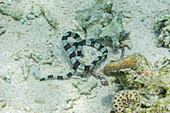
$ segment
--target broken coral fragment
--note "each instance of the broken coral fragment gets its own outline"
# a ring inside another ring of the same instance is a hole
[[[4,34],[6,31],[6,29],[2,26],[0,24],[0,35]]]
[[[40,74],[39,69],[40,71],[40,66],[39,65],[36,65],[32,66],[31,70],[32,68],[32,74],[35,78],[37,80],[41,79],[40,78]]]
[[[33,4],[35,5],[32,5],[30,13],[26,15],[26,16],[28,20],[32,20],[39,17],[41,14],[41,5],[37,4]]]
[[[56,9],[57,8],[53,5],[49,4],[49,6],[47,3],[46,5],[41,7],[41,11],[44,17],[50,25],[56,29],[57,29],[58,25],[58,17],[56,16],[54,16],[53,12],[52,12],[48,9],[52,9],[52,8]]]
[[[30,68],[25,62],[22,67],[24,77],[25,81],[29,76]]]
[[[12,17],[13,19],[17,20],[21,20],[23,15],[23,10],[18,8],[18,7],[7,4],[0,4],[0,13],[4,15],[8,15]]]
[[[164,46],[162,47],[170,48],[170,15],[166,14],[166,15],[161,16],[156,19],[155,24],[156,24],[154,28],[156,33],[157,33],[158,36],[157,39],[158,40],[157,45],[159,47]]]
[[[10,84],[11,82],[11,73],[7,72],[3,73],[0,73],[0,78],[1,78],[5,81]]]
[[[39,4],[34,4],[31,8],[31,12],[29,12],[35,16],[35,17],[39,17],[41,14],[41,5]]]
[[[41,63],[39,62],[43,59],[42,58],[41,56],[36,54],[34,51],[30,51],[30,55],[28,56],[29,58],[34,60],[36,63]]]
[[[93,80],[88,80],[87,82],[79,81],[81,80],[77,80],[73,82],[72,85],[76,88],[78,89],[79,94],[84,95],[90,95],[92,90],[96,87],[97,87],[98,82]]]

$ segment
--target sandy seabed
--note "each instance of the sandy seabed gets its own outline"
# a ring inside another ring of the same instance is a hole
[[[99,81],[93,76],[89,76],[88,79],[95,80],[99,82],[95,90],[97,96],[91,99],[87,99],[85,95],[81,95],[79,99],[74,100],[72,108],[65,110],[63,106],[69,104],[65,101],[75,96],[79,95],[77,89],[72,84],[72,79],[62,81],[58,80],[52,80],[41,82],[37,80],[32,76],[30,76],[25,80],[23,76],[23,68],[22,70],[23,63],[28,62],[35,63],[22,55],[27,54],[30,50],[41,55],[47,52],[46,46],[47,40],[53,45],[54,53],[57,55],[53,65],[42,65],[40,68],[40,75],[43,76],[50,74],[56,74],[63,75],[67,73],[71,70],[69,62],[64,54],[62,47],[61,40],[62,35],[67,31],[76,29],[74,24],[78,25],[75,20],[76,11],[88,8],[95,4],[96,0],[25,0],[0,0],[11,3],[12,5],[22,9],[24,13],[23,18],[18,22],[9,16],[0,14],[0,25],[6,29],[6,32],[0,36],[0,73],[9,72],[11,76],[11,82],[10,84],[2,79],[0,79],[0,99],[3,99],[6,104],[3,108],[0,108],[0,112],[5,113],[22,113],[29,112],[42,113],[40,112],[49,113],[109,113],[112,108],[112,97],[117,88],[114,83],[107,86],[102,86]],[[170,2],[169,0],[125,0],[115,1],[112,8],[118,11],[123,10],[125,16],[123,19],[123,27],[130,30],[130,43],[132,46],[132,50],[125,49],[125,57],[134,53],[142,53],[152,65],[158,60],[163,58],[169,55],[168,49],[164,48],[158,48],[155,43],[155,35],[153,32],[154,22],[157,17],[170,12],[169,10]],[[33,3],[39,3],[46,7],[54,17],[57,17],[57,29],[53,28],[42,15],[38,18],[31,20],[26,20],[25,14],[28,14]],[[98,67],[98,70],[102,70],[105,64],[106,64],[112,59],[119,59],[121,51],[114,52],[111,48],[106,46],[108,48],[109,52],[108,58]],[[15,60],[17,55],[20,57],[19,60]],[[92,61],[90,56],[88,60]]]

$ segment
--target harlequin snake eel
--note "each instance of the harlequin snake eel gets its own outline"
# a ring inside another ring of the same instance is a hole
[[[67,74],[62,76],[56,75],[49,75],[42,78],[39,80],[41,81],[49,79],[59,79],[61,80],[69,78],[77,71],[75,70],[80,70],[85,72],[89,72],[89,71],[93,70],[97,63],[99,63],[101,61],[106,59],[108,54],[108,52],[106,48],[102,45],[94,41],[88,40],[82,40],[79,34],[69,31],[67,32],[63,35],[62,40],[63,47],[70,59],[72,64],[73,64],[73,68],[72,68],[71,72],[70,72]],[[82,50],[84,45],[93,47],[102,53],[102,55],[95,58],[93,62],[89,65],[84,65],[78,60],[78,56],[82,56]],[[77,41],[73,44],[69,43],[68,38],[71,37],[75,39]]]

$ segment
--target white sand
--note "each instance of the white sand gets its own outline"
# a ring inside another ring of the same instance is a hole
[[[7,29],[6,33],[0,36],[0,73],[7,72],[11,72],[11,83],[9,84],[4,81],[5,80],[0,79],[0,96],[5,100],[6,104],[5,108],[0,108],[0,112],[5,113],[5,112],[18,113],[32,112],[41,113],[39,112],[50,113],[54,112],[58,113],[109,113],[112,107],[111,103],[111,99],[116,89],[115,85],[113,84],[106,87],[101,85],[100,82],[92,76],[89,77],[89,79],[93,79],[99,82],[97,88],[95,89],[97,96],[92,99],[86,99],[86,96],[81,96],[79,100],[74,101],[73,108],[67,110],[63,110],[62,104],[68,99],[77,95],[78,95],[78,91],[71,83],[72,80],[70,79],[62,81],[58,80],[51,80],[43,82],[36,81],[33,76],[29,76],[25,82],[24,80],[22,70],[23,62],[29,61],[27,57],[23,57],[18,61],[14,60],[17,52],[22,53],[23,50],[30,50],[34,51],[39,54],[43,54],[47,52],[46,45],[46,40],[54,44],[54,52],[56,55],[55,63],[52,65],[41,65],[40,71],[41,77],[50,74],[58,74],[63,75],[71,70],[70,65],[65,58],[64,53],[62,49],[61,42],[61,38],[64,32],[70,30],[75,29],[75,22],[74,18],[77,10],[91,7],[95,2],[96,0],[35,0],[29,1],[31,0],[23,0],[19,4],[11,3],[19,8],[23,8],[25,14],[28,13],[33,2],[40,2],[46,7],[49,7],[49,9],[54,16],[57,17],[58,25],[58,29],[53,29],[47,22],[43,16],[30,21],[31,25],[27,25],[28,19],[23,26],[21,23],[25,20],[25,17],[19,21],[16,21],[9,16],[5,16],[0,13],[0,25],[2,25]],[[132,44],[133,45],[131,50],[126,49],[125,56],[135,53],[140,53],[144,55],[152,64],[156,61],[164,57],[169,55],[168,49],[164,48],[160,48],[156,47],[153,30],[155,18],[169,12],[170,0],[130,0],[127,2],[124,0],[120,2],[115,2],[113,6],[115,10],[123,10],[125,15],[130,15],[132,18],[124,18],[123,23],[124,27],[130,30],[131,32],[129,36]],[[105,62],[98,68],[101,69],[111,60],[118,59],[120,56],[120,49],[117,53],[110,51],[109,56]],[[36,100],[42,100],[42,103],[37,103]],[[144,18],[143,22],[140,21]],[[106,47],[110,49],[111,51],[110,47]],[[58,61],[62,63],[56,62]]]

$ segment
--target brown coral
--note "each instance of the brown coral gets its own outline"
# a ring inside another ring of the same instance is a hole
[[[148,71],[149,70],[148,62],[144,56],[138,53],[131,55],[127,57],[119,59],[120,60],[112,61],[104,67],[104,71],[103,69],[105,75],[109,76],[118,71],[121,69],[131,68],[132,69],[136,69],[140,72],[146,70]],[[147,67],[148,69],[146,69]],[[150,74],[149,72],[148,74]]]

